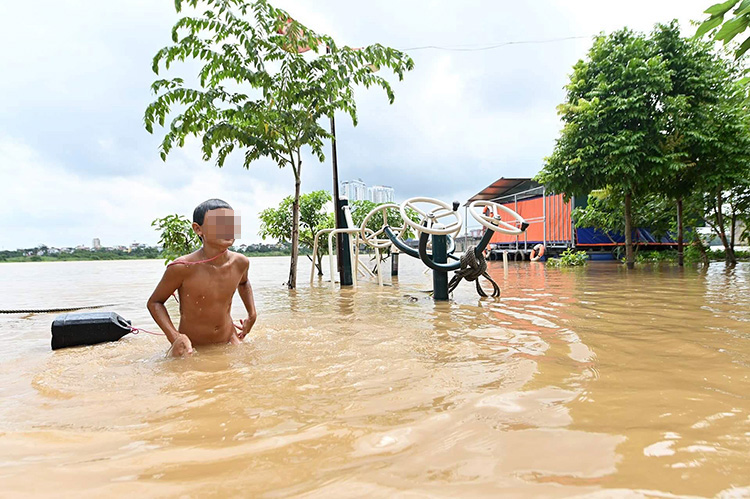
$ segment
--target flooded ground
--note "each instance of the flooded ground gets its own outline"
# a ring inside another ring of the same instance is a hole
[[[502,299],[478,299],[472,285],[462,282],[451,303],[434,304],[424,292],[431,284],[420,263],[402,255],[400,278],[384,289],[366,282],[356,290],[332,291],[326,282],[308,286],[309,261],[300,266],[300,290],[289,294],[282,285],[289,261],[285,258],[251,259],[251,274],[260,316],[251,338],[239,347],[200,348],[194,357],[182,360],[164,359],[168,343],[162,337],[127,335],[121,342],[52,352],[49,345],[52,314],[0,315],[0,495],[99,497],[114,494],[137,494],[142,496],[405,497],[589,496],[593,497],[750,496],[750,263],[729,270],[719,263],[706,270],[647,266],[628,273],[617,263],[593,263],[585,269],[556,270],[529,263],[511,264],[506,277],[499,262],[491,262],[491,272],[503,289]],[[164,266],[158,260],[156,261],[0,264],[0,308],[44,308],[105,303],[139,327],[156,329],[144,305]],[[242,302],[235,300],[236,318],[242,317]]]

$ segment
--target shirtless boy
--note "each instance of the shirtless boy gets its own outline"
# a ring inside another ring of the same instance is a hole
[[[220,199],[211,199],[202,203],[194,210],[192,227],[203,243],[202,248],[171,263],[147,303],[147,308],[172,345],[171,350],[173,356],[182,356],[192,354],[194,345],[221,343],[239,344],[250,331],[256,321],[257,315],[251,286],[248,279],[249,259],[243,255],[228,251],[239,232],[239,218],[235,219],[234,212],[230,205]],[[247,310],[247,317],[242,324],[242,331],[236,331],[230,314],[232,299],[236,289]],[[176,290],[179,294],[180,318],[179,327],[175,328],[164,304]]]

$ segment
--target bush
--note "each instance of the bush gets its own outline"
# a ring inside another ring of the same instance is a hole
[[[563,252],[560,256],[560,258],[549,258],[546,263],[547,265],[555,267],[583,266],[588,262],[589,256],[586,251],[575,251],[571,248]]]

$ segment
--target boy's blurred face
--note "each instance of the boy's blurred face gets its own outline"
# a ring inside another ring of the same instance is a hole
[[[219,208],[206,212],[203,225],[199,226],[194,223],[194,228],[198,234],[203,237],[204,242],[218,243],[227,247],[231,246],[237,238],[241,237],[241,218],[239,214],[230,209]]]

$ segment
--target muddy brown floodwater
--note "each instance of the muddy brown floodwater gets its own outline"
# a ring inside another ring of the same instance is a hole
[[[192,359],[165,359],[168,343],[161,337],[128,335],[119,342],[52,352],[49,345],[52,314],[0,315],[0,495],[100,497],[106,495],[222,497],[237,496],[289,497],[410,497],[587,496],[591,497],[750,496],[750,263],[728,269],[718,262],[705,269],[646,266],[629,273],[615,263],[593,263],[583,270],[554,270],[537,263],[511,264],[506,277],[499,263],[491,262],[491,272],[503,289],[500,300],[478,299],[472,285],[462,282],[451,303],[434,304],[424,292],[431,284],[420,262],[401,256],[401,276],[388,287],[365,282],[356,290],[333,291],[326,282],[307,283],[308,261],[300,266],[300,290],[291,294],[281,285],[287,272],[287,258],[251,259],[251,276],[261,317],[244,345],[200,348]],[[159,261],[0,264],[0,308],[42,308],[105,303],[139,327],[155,329],[144,304],[164,268]],[[243,305],[236,299],[233,310],[240,319]]]

